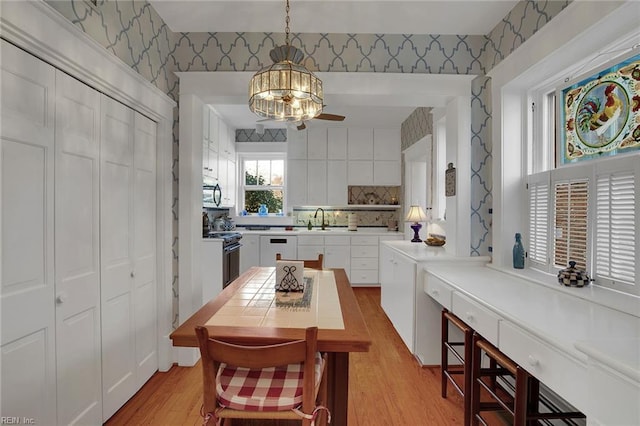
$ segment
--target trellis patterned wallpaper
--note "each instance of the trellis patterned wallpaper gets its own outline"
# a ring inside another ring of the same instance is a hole
[[[178,81],[173,71],[250,71],[259,69],[262,63],[269,63],[268,52],[275,45],[283,43],[282,34],[264,33],[173,33],[147,2],[127,0],[98,0],[95,6],[84,0],[44,0],[68,19],[172,98],[178,102]],[[321,71],[466,74],[483,76],[570,4],[572,0],[523,0],[486,36],[422,34],[397,35],[388,34],[292,34],[292,44],[302,49],[306,57],[305,65],[311,69]],[[487,254],[490,246],[491,202],[490,81],[480,76],[473,81],[471,98],[472,124],[472,213],[472,231],[470,253],[474,255]],[[177,292],[178,148],[178,115],[176,110],[174,125],[174,282],[174,317],[177,322]],[[430,115],[419,109],[403,126],[403,147],[420,139],[430,128]]]

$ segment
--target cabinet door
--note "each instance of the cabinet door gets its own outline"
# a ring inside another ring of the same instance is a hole
[[[323,160],[327,158],[327,128],[313,128],[308,130],[307,143],[307,158],[311,160]]]
[[[312,260],[317,259],[319,254],[324,254],[324,246],[320,245],[312,245],[304,246],[298,245],[297,250],[297,260]]]
[[[348,185],[372,185],[374,176],[373,171],[373,161],[367,160],[358,160],[354,161],[348,160]]]
[[[254,266],[259,266],[260,262],[259,251],[260,247],[259,242],[259,235],[243,234],[243,237],[241,241],[242,245],[240,252],[240,273],[242,273]]]
[[[343,245],[325,245],[324,252],[324,268],[343,268],[349,277],[350,271],[350,247]]]
[[[218,127],[219,125],[219,121],[218,117],[213,110],[212,111],[209,107],[205,107],[208,113],[208,122],[207,120],[208,128],[208,139],[210,143],[209,148],[211,150],[217,154],[219,150],[219,131]]]
[[[373,160],[373,129],[363,128],[348,128],[348,160]]]
[[[295,128],[291,128],[287,130],[287,158],[291,160],[307,160],[307,130],[299,131]]]
[[[347,168],[347,162],[344,160],[327,160],[327,205],[344,206],[348,204]]]
[[[136,373],[137,390],[149,379],[158,368],[157,339],[157,311],[156,249],[156,223],[155,219],[156,199],[156,123],[136,111],[135,116],[134,154],[133,158],[134,172],[133,199],[133,256],[134,274],[133,279],[134,293],[134,314]]]
[[[327,162],[324,160],[308,160],[307,165],[307,178],[308,186],[307,203],[311,205],[327,205]]]
[[[133,111],[103,95],[102,100],[100,193],[101,197],[101,291],[103,388],[103,420],[107,419],[137,391],[135,369],[134,289],[133,280],[135,274],[132,260],[133,246],[132,224],[133,182],[134,177],[133,156]]]
[[[56,423],[56,381],[54,289],[54,152],[55,72],[52,67],[8,43],[0,39],[2,52],[1,71],[2,95],[0,99],[2,124],[0,128],[1,146],[0,166],[2,183],[1,200],[2,206],[1,237],[2,263],[0,293],[1,348],[0,383],[2,394],[0,402],[1,415],[33,418],[39,424]]]
[[[347,128],[328,128],[327,131],[327,158],[330,160],[347,160]]]
[[[401,144],[400,129],[374,129],[374,160],[392,160],[401,161]]]
[[[64,73],[57,71],[56,78],[55,220],[56,272],[56,328],[58,424],[102,424],[100,291],[99,200],[100,134],[100,93]]]
[[[227,163],[227,186],[225,191],[223,195],[225,198],[226,206],[231,207],[235,207],[236,200],[237,184],[237,173],[236,164],[234,161],[228,160]]]
[[[400,161],[379,161],[375,160],[373,164],[373,171],[374,177],[373,181],[375,185],[401,185],[401,165]]]
[[[288,207],[307,205],[307,194],[308,190],[307,183],[307,160],[287,160],[287,190],[286,194]]]
[[[411,353],[414,353],[414,320],[415,288],[415,277],[416,263],[394,253],[391,256],[392,269],[388,271],[382,270],[384,280],[381,289],[381,306],[391,321],[394,327]],[[388,282],[390,272],[393,279]]]

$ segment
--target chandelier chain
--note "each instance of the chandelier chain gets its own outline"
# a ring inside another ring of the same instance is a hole
[[[289,0],[286,0],[286,9],[285,7],[286,13],[286,18],[285,23],[286,21],[285,32],[285,44],[289,46],[289,36],[290,30],[289,26],[290,20],[289,14],[290,10]]]

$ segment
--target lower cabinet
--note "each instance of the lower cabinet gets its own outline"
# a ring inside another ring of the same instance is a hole
[[[383,309],[410,352],[415,353],[414,335],[415,329],[415,296],[417,263],[385,246],[380,247],[380,273],[381,295],[381,305]]]
[[[204,304],[215,298],[222,290],[223,273],[222,269],[223,259],[223,249],[221,240],[213,239],[203,239],[202,244],[201,258],[202,272],[202,302]]]
[[[243,234],[243,237],[241,241],[242,246],[240,249],[240,274],[248,270],[249,268],[260,265],[260,236],[256,234]]]

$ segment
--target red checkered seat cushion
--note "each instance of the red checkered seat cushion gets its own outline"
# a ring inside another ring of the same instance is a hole
[[[221,406],[237,410],[250,411],[280,411],[289,410],[299,407],[302,402],[303,378],[303,363],[260,369],[252,369],[235,367],[222,363],[219,368],[216,379],[216,389],[218,397],[218,402]],[[315,358],[316,391],[317,390],[322,376],[323,366],[323,359],[318,351]]]

